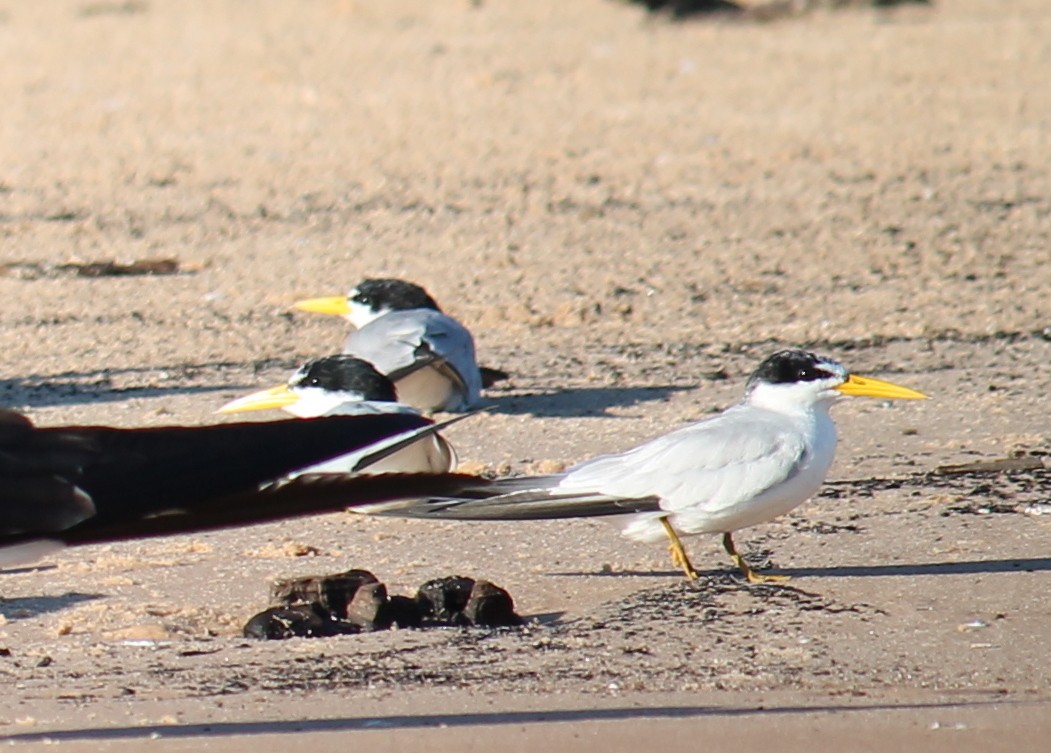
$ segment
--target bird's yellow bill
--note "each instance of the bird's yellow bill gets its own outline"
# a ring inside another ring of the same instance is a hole
[[[348,314],[350,310],[346,296],[333,296],[308,299],[298,301],[293,304],[294,308],[304,311],[331,315],[344,316]]]
[[[216,413],[230,413],[280,408],[291,405],[297,402],[298,398],[287,386],[283,385],[278,387],[260,391],[232,401],[218,409]]]
[[[926,395],[917,391],[882,380],[851,374],[844,383],[835,388],[843,394],[855,396],[865,396],[892,399],[927,399]]]

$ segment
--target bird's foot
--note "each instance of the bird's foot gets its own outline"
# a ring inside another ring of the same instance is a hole
[[[691,581],[699,579],[699,575],[692,565],[679,537],[670,523],[666,518],[661,518],[662,525],[669,539],[669,550],[674,564],[682,569],[687,579]]]
[[[783,583],[791,580],[791,576],[771,574],[765,574],[757,572],[753,569],[742,559],[738,565],[739,569],[750,584],[777,583]]]
[[[677,548],[674,544],[669,546],[669,550],[672,558],[673,564],[682,569],[687,579],[692,581],[698,579],[699,575],[692,565],[684,550]]]
[[[762,574],[755,571],[737,551],[733,541],[731,533],[724,533],[723,540],[724,547],[734,563],[745,578],[749,584],[774,583],[782,583],[791,579],[792,576],[768,574]]]

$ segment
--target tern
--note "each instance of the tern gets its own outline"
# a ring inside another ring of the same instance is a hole
[[[379,503],[443,493],[459,493],[461,486],[481,483],[476,477],[453,474],[298,474],[304,468],[350,452],[366,465],[435,430],[434,425],[419,416],[394,413],[191,427],[175,426],[127,429],[92,426],[37,427],[22,413],[0,408],[0,564],[6,565],[38,558],[61,547],[246,525]]]
[[[415,409],[399,402],[394,384],[365,360],[346,354],[337,354],[311,360],[295,371],[287,384],[253,393],[225,404],[217,412],[229,413],[280,408],[301,418],[341,415],[420,414]],[[443,436],[434,431],[420,437],[419,441],[403,448],[364,469],[368,473],[396,472],[442,472],[454,470],[458,461],[455,450]],[[356,458],[338,459],[310,468],[308,472],[355,472]],[[442,423],[443,427],[458,419]]]
[[[698,577],[679,535],[720,534],[726,551],[749,583],[786,578],[756,573],[737,552],[732,533],[782,516],[816,494],[834,458],[838,434],[828,409],[844,395],[900,399],[924,399],[924,394],[884,381],[849,373],[839,362],[800,350],[783,350],[765,359],[748,380],[743,401],[714,416],[688,425],[622,453],[596,457],[557,475],[498,479],[472,497],[437,499],[384,514],[471,520],[517,520],[582,517],[633,512],[622,519],[624,536],[651,543],[668,537],[673,560],[691,580]]]
[[[399,279],[366,279],[344,296],[315,298],[299,301],[293,305],[301,310],[345,317],[356,328],[347,338],[342,352],[365,359],[395,382],[400,400],[425,412],[468,410],[479,402],[482,387],[507,375],[493,369],[480,370],[476,361],[474,340],[467,328],[441,311],[436,301],[421,286]]]

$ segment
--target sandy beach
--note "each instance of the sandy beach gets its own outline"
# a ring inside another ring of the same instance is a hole
[[[932,396],[921,404],[855,399],[835,407],[841,445],[820,495],[782,519],[740,532],[739,546],[793,579],[787,587],[744,585],[713,535],[686,541],[702,579],[687,584],[662,546],[631,542],[602,520],[477,524],[370,518],[343,513],[234,530],[75,549],[0,574],[0,672],[9,694],[0,714],[0,741],[29,749],[54,743],[94,750],[282,750],[304,744],[319,750],[663,749],[894,750],[954,751],[1038,750],[1051,732],[1051,469],[1051,7],[1041,0],[949,0],[887,9],[825,8],[766,21],[703,16],[679,23],[616,0],[505,2],[139,2],[0,2],[0,145],[0,329],[2,402],[42,424],[191,425],[233,420],[214,413],[227,400],[283,381],[302,360],[341,348],[345,322],[290,310],[298,298],[342,293],[367,276],[416,280],[475,333],[480,360],[512,375],[485,393],[489,410],[448,430],[467,468],[492,473],[537,473],[631,446],[735,403],[758,362],[781,347],[806,347]],[[261,643],[240,637],[244,621],[265,607],[273,579],[367,567],[399,594],[450,573],[487,578],[511,591],[525,627],[402,631]],[[87,264],[160,261],[175,274],[89,276]]]

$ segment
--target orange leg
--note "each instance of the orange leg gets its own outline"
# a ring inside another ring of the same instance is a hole
[[[680,539],[672,526],[666,517],[661,519],[661,523],[670,541],[669,547],[674,565],[682,568],[688,580],[697,580],[698,574],[692,565]]]
[[[735,564],[749,583],[785,582],[790,579],[790,576],[780,575],[764,575],[754,571],[737,551],[733,541],[731,532],[728,532],[723,534],[723,546]]]

